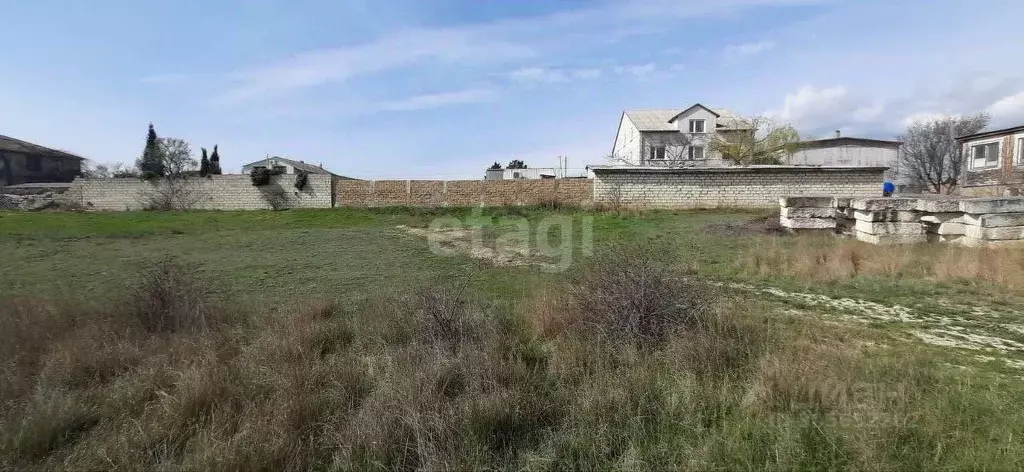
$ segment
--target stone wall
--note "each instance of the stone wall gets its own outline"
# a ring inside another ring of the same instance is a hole
[[[600,167],[592,168],[595,174],[594,202],[603,205],[648,208],[770,207],[777,205],[780,197],[795,195],[825,195],[836,194],[867,197],[880,195],[885,167],[812,167],[790,166],[758,166],[715,168],[690,168],[672,169],[641,167]]]
[[[564,205],[586,205],[592,203],[592,181],[587,179],[542,179],[538,180],[518,179],[514,180],[456,180],[452,181],[432,180],[380,180],[374,181],[336,180],[334,189],[336,206],[365,207],[388,206],[476,206],[531,205],[553,203]]]
[[[333,203],[332,176],[322,174],[309,174],[306,187],[300,191],[294,187],[295,175],[282,175],[272,176],[270,184],[258,187],[253,186],[249,175],[232,174],[190,178],[177,184],[177,190],[173,190],[166,181],[159,180],[151,182],[133,178],[120,178],[94,179],[76,178],[66,195],[68,199],[93,209],[115,211],[146,209],[152,201],[173,194],[177,202],[190,209],[215,210],[241,210],[299,208],[331,208]]]

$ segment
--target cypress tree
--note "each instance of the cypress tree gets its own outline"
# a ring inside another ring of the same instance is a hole
[[[218,151],[218,147],[219,146],[215,145],[212,153],[209,159],[209,172],[212,174],[222,174],[222,170]]]
[[[138,167],[143,177],[161,177],[165,175],[166,171],[162,150],[160,146],[159,140],[152,123],[150,123],[145,147],[142,155],[137,164]]]
[[[210,161],[207,155],[207,151],[205,148],[201,148],[201,156],[200,167],[199,172],[201,176],[206,177],[210,172]]]

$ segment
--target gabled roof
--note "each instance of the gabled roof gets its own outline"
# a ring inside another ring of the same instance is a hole
[[[624,111],[624,115],[629,118],[639,131],[678,131],[678,127],[672,123],[672,120],[698,106],[706,109],[717,117],[717,130],[731,130],[752,129],[751,125],[730,110],[722,109],[708,109],[699,104],[687,109],[637,109]]]
[[[893,141],[852,137],[838,137],[836,138],[831,138],[801,141],[796,143],[796,147],[803,149],[806,148],[817,148],[850,145],[862,145],[888,147],[899,148],[903,143],[899,141]]]
[[[242,165],[244,167],[253,166],[266,165],[271,161],[275,161],[287,163],[297,170],[301,170],[309,173],[322,174],[329,174],[336,175],[322,167],[309,164],[303,162],[277,156],[273,156],[268,158]]]
[[[58,158],[85,160],[84,157],[67,152],[49,148],[6,136],[0,134],[0,151],[5,151],[29,154],[35,154]]]
[[[703,109],[713,114],[717,118],[721,116],[714,111],[698,103],[682,111],[676,115],[672,117],[669,121],[671,123],[681,116],[687,114],[697,108]]]

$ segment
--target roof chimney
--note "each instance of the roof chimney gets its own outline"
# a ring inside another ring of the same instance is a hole
[[[841,131],[837,129],[836,131],[835,129],[835,136],[836,138],[840,138],[841,136]]]

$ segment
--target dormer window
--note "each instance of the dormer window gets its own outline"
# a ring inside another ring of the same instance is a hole
[[[701,119],[693,119],[689,121],[689,133],[705,133],[705,120]]]

